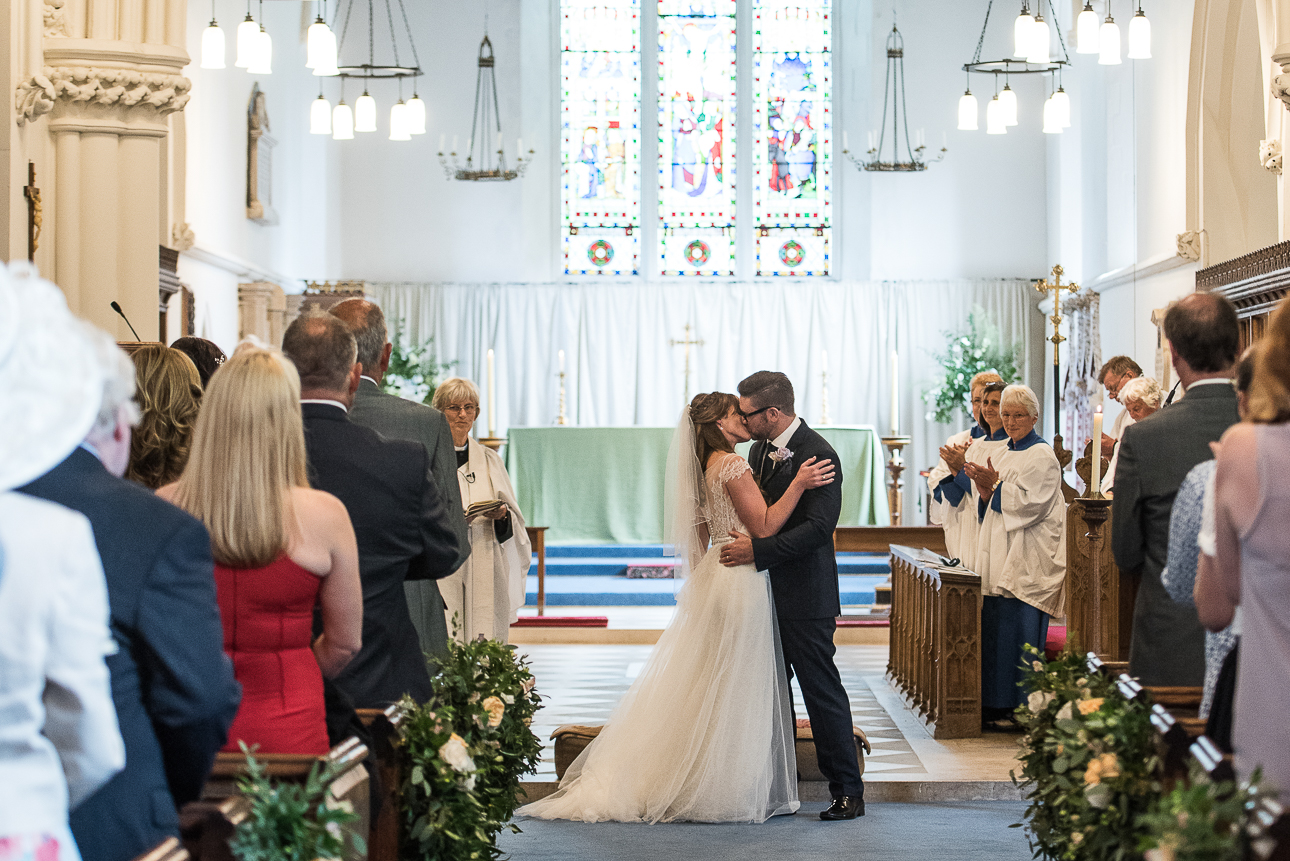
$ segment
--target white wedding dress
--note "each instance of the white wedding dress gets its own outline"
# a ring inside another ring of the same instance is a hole
[[[719,562],[720,545],[728,541],[731,529],[744,530],[724,485],[750,469],[746,461],[734,454],[716,460],[704,476],[707,503],[703,508],[713,544],[677,593],[677,609],[642,671],[613,712],[604,729],[569,767],[556,793],[519,809],[522,816],[588,821],[658,822],[662,821],[757,822],[798,809],[790,702],[768,576],[749,565],[728,568]]]

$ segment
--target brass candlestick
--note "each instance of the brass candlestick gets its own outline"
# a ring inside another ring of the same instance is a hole
[[[477,439],[481,444],[495,451],[499,451],[501,446],[506,443],[507,438],[503,437],[486,437]]]
[[[566,410],[566,396],[565,383],[566,373],[562,370],[559,374],[559,389],[558,414],[556,424],[562,426],[567,425]]]
[[[903,512],[902,494],[903,486],[902,474],[905,468],[902,456],[902,448],[912,442],[912,438],[908,436],[893,435],[880,438],[882,443],[888,452],[888,460],[886,466],[889,473],[889,480],[888,491],[891,526],[902,526]]]

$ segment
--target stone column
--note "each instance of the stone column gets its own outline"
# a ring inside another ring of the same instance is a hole
[[[110,306],[117,300],[144,340],[157,339],[158,241],[164,234],[160,183],[170,114],[185,106],[191,83],[178,73],[190,62],[183,43],[186,15],[186,0],[43,0],[46,8],[42,67],[18,86],[17,103],[20,124],[48,115],[47,129],[54,142],[54,267],[45,273],[64,288],[72,310],[124,341],[134,338]]]
[[[251,335],[256,337],[269,346],[280,347],[285,327],[286,298],[284,290],[275,283],[264,281],[239,284],[238,289],[239,311],[239,339]]]

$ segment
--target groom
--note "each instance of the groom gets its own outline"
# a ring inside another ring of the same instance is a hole
[[[819,816],[825,820],[846,820],[865,815],[862,785],[848,699],[835,664],[833,637],[841,605],[832,536],[840,514],[842,473],[837,455],[827,442],[795,415],[793,385],[784,373],[759,371],[739,383],[740,408],[754,442],[748,458],[753,472],[770,505],[786,492],[800,464],[812,457],[832,460],[837,477],[833,483],[804,492],[797,506],[777,536],[753,540],[734,531],[735,540],[723,546],[721,562],[728,566],[754,564],[758,570],[768,570],[788,677],[797,675],[813,731],[819,768],[828,780],[833,804]]]

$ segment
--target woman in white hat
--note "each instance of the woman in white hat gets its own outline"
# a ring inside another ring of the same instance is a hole
[[[6,716],[0,728],[0,834],[9,860],[78,861],[80,856],[68,826],[69,809],[93,793],[124,765],[125,755],[111,696],[105,656],[115,648],[108,627],[107,587],[87,518],[58,505],[11,492],[59,464],[81,441],[93,425],[102,395],[103,377],[89,333],[68,311],[60,291],[25,264],[0,265],[0,679],[0,713]]]

